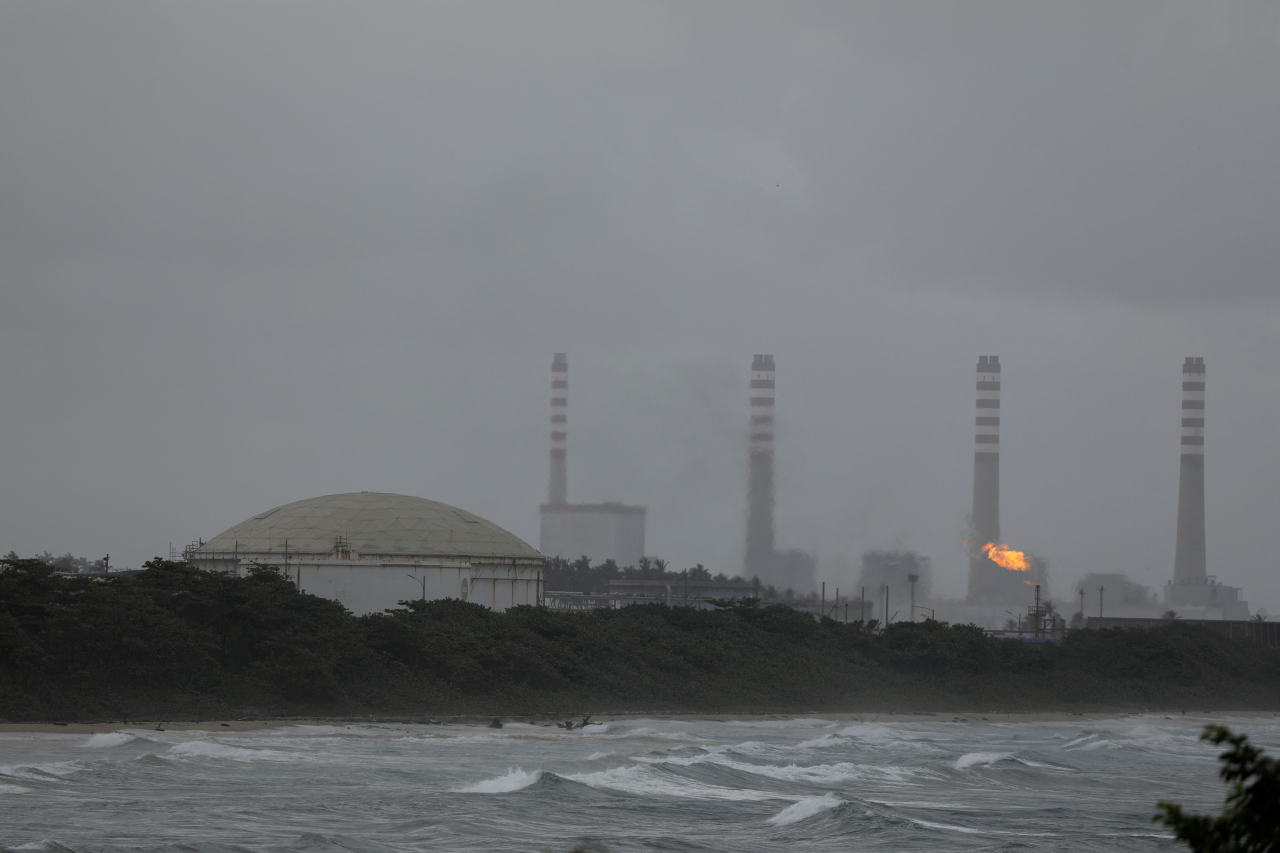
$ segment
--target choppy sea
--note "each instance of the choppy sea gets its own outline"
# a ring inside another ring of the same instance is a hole
[[[304,725],[231,732],[130,730],[93,734],[0,733],[0,850],[45,853],[137,851],[187,853],[399,853],[403,851],[648,851],[883,850],[890,851],[1183,850],[1152,818],[1157,800],[1172,799],[1201,812],[1219,809],[1225,788],[1217,778],[1216,748],[1197,741],[1204,720],[1152,715],[1089,722],[1007,723],[994,719],[896,718],[871,723],[824,720],[640,720],[592,725],[577,731],[509,722],[501,730],[459,725]],[[1280,719],[1226,721],[1274,754],[1280,750]]]

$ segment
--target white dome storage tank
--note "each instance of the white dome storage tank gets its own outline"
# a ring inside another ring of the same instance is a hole
[[[461,598],[501,611],[518,604],[540,604],[546,559],[535,549],[498,525],[460,508],[421,498],[387,493],[361,492],[311,498],[261,512],[188,551],[185,558],[196,567],[245,575],[253,565],[276,565],[302,591],[338,601],[358,615],[394,608],[403,600]]]

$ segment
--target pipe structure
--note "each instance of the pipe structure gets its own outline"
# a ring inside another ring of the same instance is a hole
[[[1186,357],[1182,366],[1181,445],[1177,531],[1174,572],[1174,585],[1203,585],[1207,583],[1205,527],[1205,464],[1204,460],[1205,390],[1206,366],[1203,357]]]
[[[748,511],[744,565],[744,577],[760,577],[773,580],[775,558],[773,469],[774,457],[774,424],[775,364],[772,354],[756,354],[752,360],[750,387],[750,424],[748,490]]]
[[[975,553],[970,562],[969,600],[979,600],[989,597],[992,591],[985,589],[984,579],[994,564],[980,550],[986,543],[1000,543],[999,498],[999,451],[1001,368],[998,356],[980,356],[977,364],[976,381],[974,468],[971,525],[972,547]]]
[[[554,505],[567,504],[567,421],[568,365],[566,353],[554,353],[551,367],[552,373],[550,452],[550,467],[548,503]]]

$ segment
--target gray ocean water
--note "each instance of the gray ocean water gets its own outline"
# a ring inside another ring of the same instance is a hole
[[[1184,850],[1150,819],[1157,801],[1169,798],[1201,811],[1218,809],[1225,789],[1217,777],[1216,748],[1198,742],[1202,719],[1150,715],[1084,723],[1004,723],[994,720],[841,722],[820,719],[706,722],[643,720],[595,725],[573,732],[509,722],[501,731],[476,726],[302,725],[248,732],[160,732],[136,728],[95,735],[0,733],[0,848],[6,851],[139,851],[317,853],[470,850],[567,851],[580,846],[604,851],[914,850]],[[1229,722],[1275,754],[1280,746],[1280,719]]]

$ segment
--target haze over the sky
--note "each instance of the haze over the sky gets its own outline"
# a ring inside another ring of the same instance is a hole
[[[1055,595],[1069,599],[1081,573],[1118,570],[1160,587],[1173,572],[1182,357],[1206,357],[1209,572],[1244,588],[1254,607],[1280,604],[1280,5],[1271,2],[727,3],[7,2],[0,20],[0,550],[71,552],[130,566],[276,505],[325,493],[366,490],[414,494],[469,508],[537,545],[537,505],[546,496],[549,363],[553,350],[570,353],[569,499],[646,504],[649,553],[734,574],[741,566],[745,503],[748,366],[753,353],[774,353],[778,367],[778,543],[818,553],[821,579],[850,588],[863,549],[911,547],[934,558],[939,592],[962,595],[967,569],[961,539],[971,490],[974,357],[998,353],[1004,366],[1002,529],[1009,544],[1047,557]]]

